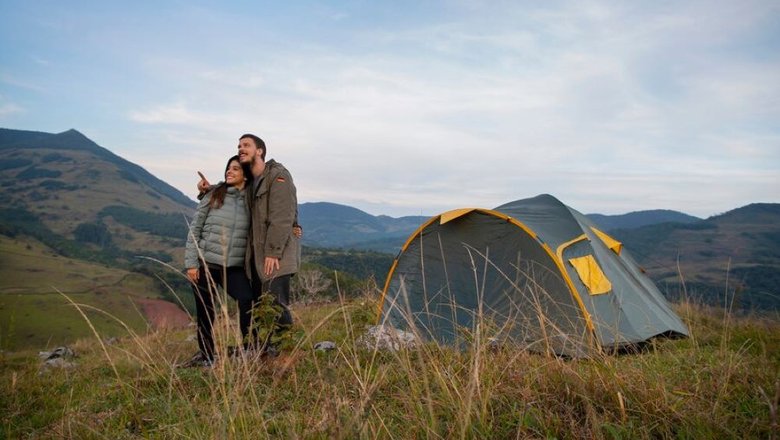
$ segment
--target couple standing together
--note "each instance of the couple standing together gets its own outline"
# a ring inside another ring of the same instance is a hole
[[[182,366],[212,366],[215,355],[213,329],[215,310],[216,285],[222,286],[238,303],[239,324],[244,344],[233,352],[258,350],[260,354],[276,355],[276,350],[271,341],[271,335],[287,329],[292,325],[292,316],[288,308],[291,277],[298,271],[300,256],[299,238],[301,230],[297,222],[297,194],[291,175],[281,164],[273,160],[265,161],[267,149],[263,140],[252,134],[245,134],[239,138],[238,154],[228,159],[223,182],[211,187],[205,177],[197,184],[202,196],[188,236],[185,255],[187,275],[193,285],[196,303],[199,353]],[[252,325],[252,311],[262,294],[269,293],[282,311],[264,341],[258,340],[258,331]]]

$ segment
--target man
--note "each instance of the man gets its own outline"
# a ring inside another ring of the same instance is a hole
[[[282,331],[292,326],[292,316],[288,308],[290,296],[290,283],[292,275],[298,271],[300,247],[298,239],[293,232],[293,226],[297,224],[297,194],[291,175],[283,165],[273,160],[265,161],[267,149],[263,140],[252,134],[246,134],[240,137],[238,148],[239,162],[249,165],[253,178],[252,186],[247,196],[250,213],[249,241],[245,261],[245,266],[254,285],[261,286],[261,291],[272,295],[276,304],[282,307],[281,315],[277,319],[277,328],[273,331]],[[275,349],[270,343],[270,335],[261,348],[273,354]]]
[[[245,257],[245,267],[256,293],[270,293],[274,299],[274,303],[283,309],[276,321],[276,328],[269,331],[268,337],[258,348],[271,355],[276,355],[276,349],[270,340],[272,335],[276,335],[292,326],[292,316],[289,310],[290,288],[291,277],[298,271],[300,256],[299,236],[301,231],[297,224],[297,196],[292,177],[283,165],[273,160],[265,161],[267,149],[263,140],[251,133],[240,136],[238,147],[239,162],[243,165],[248,165],[253,176],[252,185],[247,191],[246,198],[250,214],[249,240]],[[208,183],[203,177],[198,186],[201,191],[209,187]]]

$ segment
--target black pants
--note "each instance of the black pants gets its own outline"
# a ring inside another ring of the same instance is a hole
[[[253,302],[255,298],[251,284],[247,278],[243,267],[230,267],[226,268],[215,266],[209,266],[208,271],[212,280],[238,302],[239,322],[242,337],[247,341],[251,323]],[[215,317],[215,308],[214,299],[217,292],[217,287],[209,284],[205,269],[201,267],[199,273],[199,279],[197,285],[193,287],[196,305],[198,332],[198,343],[201,353],[208,359],[213,359],[214,351],[213,325]]]
[[[267,337],[265,341],[260,341],[264,346],[269,344],[272,337],[280,335],[291,327],[293,323],[293,319],[289,307],[291,274],[279,276],[267,281],[262,281],[254,269],[253,263],[252,278],[252,287],[260,286],[259,294],[263,294],[267,293],[273,296],[274,300],[274,304],[279,306],[283,309],[280,314],[276,319],[274,327]]]

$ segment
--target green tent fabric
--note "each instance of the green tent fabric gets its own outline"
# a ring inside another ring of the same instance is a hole
[[[583,215],[548,194],[515,201],[492,209],[459,209],[434,216],[411,235],[394,262],[387,279],[380,304],[380,322],[415,331],[424,338],[442,343],[457,343],[476,336],[514,342],[532,351],[577,357],[592,355],[594,350],[617,350],[661,336],[680,337],[689,335],[687,328],[670,307],[655,285],[643,272],[620,243],[601,231]]]

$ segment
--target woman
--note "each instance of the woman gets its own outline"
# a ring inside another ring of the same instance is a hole
[[[215,316],[214,300],[216,295],[216,285],[222,286],[238,303],[239,323],[242,336],[246,341],[250,330],[253,293],[251,286],[244,269],[244,261],[247,244],[249,221],[244,189],[251,174],[240,163],[236,155],[229,159],[225,171],[225,181],[212,188],[200,201],[187,242],[185,256],[185,265],[188,277],[193,284],[196,304],[199,352],[182,367],[211,366],[214,360],[213,324]]]

